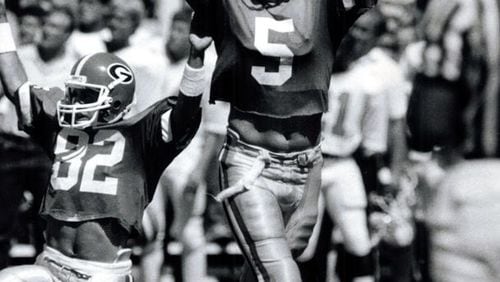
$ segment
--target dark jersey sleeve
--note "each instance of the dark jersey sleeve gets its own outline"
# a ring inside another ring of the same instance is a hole
[[[215,35],[216,21],[218,18],[222,17],[222,4],[220,0],[187,0],[188,4],[193,8],[194,14],[191,25],[191,32],[201,37],[208,36],[212,37]]]
[[[211,2],[214,2],[211,0],[186,0],[186,1],[191,8],[196,12],[198,12],[210,6]]]
[[[187,96],[180,93],[176,100],[173,96],[170,101],[173,105],[173,109],[171,117],[171,125],[173,139],[179,152],[184,149],[193,137],[199,126],[201,119],[201,110],[200,105],[201,99],[201,95],[194,97]]]
[[[45,88],[34,85],[25,84],[18,89],[19,102],[17,103],[16,108],[19,120],[19,128],[27,133],[47,150],[49,154],[52,154],[52,143],[56,133],[59,128],[57,121],[57,114],[56,109],[57,101],[63,98],[64,94],[62,90],[56,87],[52,88]]]
[[[148,200],[151,200],[154,190],[163,171],[171,162],[189,143],[195,134],[199,126],[201,119],[201,110],[199,106],[201,97],[192,98],[180,94],[179,97],[170,97],[155,104],[150,112],[147,116],[139,125],[139,133],[142,137],[142,150],[145,161],[146,175],[148,191]],[[171,130],[171,137],[167,142],[162,134],[162,130]],[[166,115],[171,115],[168,119]]]
[[[367,11],[375,6],[378,0],[356,0],[354,7],[346,8],[344,5],[343,0],[329,0],[329,27],[331,36],[333,43],[334,48],[338,47],[342,39],[357,19]]]

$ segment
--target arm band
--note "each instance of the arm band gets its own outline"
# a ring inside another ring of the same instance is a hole
[[[11,29],[9,23],[0,23],[0,54],[9,52],[13,52],[16,51],[16,46],[13,37]]]
[[[187,64],[186,64],[183,75],[180,85],[180,90],[184,95],[188,96],[193,97],[201,95],[204,91],[206,87],[205,82],[205,69],[204,67],[196,69],[191,67]]]

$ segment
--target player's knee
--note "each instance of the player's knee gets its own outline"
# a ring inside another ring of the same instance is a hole
[[[296,264],[291,254],[287,241],[284,237],[270,237],[272,238],[267,238],[253,242],[253,246],[256,250],[257,256],[252,256],[255,254],[250,254],[251,258],[252,266],[254,268],[254,272],[258,277],[251,277],[251,280],[240,280],[243,281],[253,281],[257,280],[262,281],[266,275],[269,277],[271,281],[299,281],[296,279],[300,279],[300,273]]]

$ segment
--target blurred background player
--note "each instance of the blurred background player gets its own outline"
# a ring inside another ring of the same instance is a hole
[[[358,165],[362,165],[364,174],[376,174],[386,166],[384,159],[388,152],[395,154],[392,150],[404,142],[404,131],[399,132],[399,136],[392,136],[391,125],[397,122],[402,122],[406,111],[408,85],[405,81],[398,64],[391,56],[389,51],[380,47],[381,39],[386,31],[386,20],[377,7],[358,19],[340,46],[334,75],[331,82],[329,112],[323,116],[323,137],[322,150],[325,161],[322,173],[322,188],[326,209],[340,235],[334,233],[337,255],[336,271],[341,281],[375,281],[374,257],[372,252],[372,244],[376,244],[368,227],[367,212],[367,193],[381,192],[377,181],[363,175]],[[318,242],[320,254],[325,251],[324,242]],[[389,150],[389,139],[392,145]],[[329,241],[331,236],[326,236]]]
[[[79,16],[78,27],[72,36],[70,43],[71,49],[76,53],[78,57],[97,52],[104,52],[105,48],[104,41],[108,36],[105,29],[106,23],[106,16],[109,11],[108,6],[110,0],[77,0],[77,11]]]
[[[342,235],[342,242],[346,253],[338,252],[337,269],[341,281],[374,281],[374,274],[373,259],[371,255],[371,243],[366,215],[367,201],[366,193],[361,172],[352,155],[360,146],[365,157],[373,157],[378,154],[378,158],[385,151],[387,142],[387,120],[384,93],[376,93],[372,83],[373,76],[369,69],[369,64],[377,60],[368,55],[356,62],[356,60],[367,53],[377,42],[384,28],[383,18],[377,10],[373,10],[359,18],[346,38],[348,42],[350,36],[354,37],[353,45],[342,45],[351,47],[351,63],[346,71],[334,74],[331,83],[329,112],[323,116],[323,137],[322,150],[325,162],[322,172],[322,189],[327,212]],[[364,81],[363,85],[356,83],[360,79]],[[338,264],[345,261],[344,265]]]
[[[21,47],[18,52],[21,59],[23,60],[29,79],[35,81],[39,81],[42,86],[57,86],[63,88],[65,79],[66,79],[72,65],[78,58],[68,47],[68,41],[77,23],[74,13],[69,6],[54,6],[46,11],[40,19],[41,21],[40,39],[34,44],[31,44]]]
[[[19,38],[18,42],[19,46],[30,44],[34,44],[38,42],[40,38],[40,29],[42,25],[42,17],[45,11],[41,7],[37,5],[22,7],[19,12],[18,17],[18,28]]]
[[[500,66],[499,2],[495,0],[472,1],[468,0],[445,1],[435,0],[429,2],[423,18],[423,27],[425,44],[422,54],[422,67],[415,78],[408,115],[411,143],[414,149],[426,152],[432,152],[440,167],[444,169],[444,175],[432,181],[427,214],[427,222],[431,237],[431,272],[433,281],[498,281],[500,277],[499,234],[500,229],[499,204],[500,187],[497,179],[499,168],[499,92]]]
[[[163,47],[166,63],[166,68],[168,80],[165,80],[165,84],[163,85],[163,89],[167,95],[171,95],[176,92],[180,82],[182,70],[182,68],[188,56],[188,51],[189,41],[188,39],[191,26],[192,11],[188,6],[177,11],[172,17],[168,35],[166,37],[166,41]]]
[[[163,82],[171,80],[171,75],[165,72],[163,57],[158,58],[155,54],[148,51],[144,46],[131,44],[131,39],[134,35],[140,26],[144,15],[144,6],[142,0],[109,0],[109,14],[107,15],[106,26],[109,33],[109,38],[104,41],[107,52],[112,53],[129,63],[137,78],[137,92],[136,103],[132,108],[130,114],[132,115],[145,109],[168,94],[173,95],[178,92],[172,93],[165,93],[162,88]]]
[[[170,27],[172,26],[172,21],[174,16],[177,12],[186,8],[190,8],[188,4],[183,0],[160,0],[155,2],[155,17],[158,21],[160,25],[160,34],[165,35],[168,37],[171,31]]]
[[[408,152],[405,135],[407,128],[405,116],[408,96],[411,90],[411,82],[404,62],[405,50],[417,40],[417,34],[416,25],[418,17],[417,3],[413,0],[396,1],[390,0],[382,0],[379,6],[381,12],[386,20],[386,32],[381,37],[379,48],[394,65],[397,74],[388,75],[391,79],[386,79],[387,84],[394,83],[393,96],[389,101],[395,102],[391,105],[399,105],[396,109],[396,118],[391,114],[389,121],[388,153],[383,156],[387,169],[380,170],[376,175],[376,180],[379,188],[376,194],[371,195],[371,207],[370,222],[373,228],[375,239],[380,240],[377,247],[377,253],[380,281],[411,281],[420,279],[421,273],[416,267],[417,263],[414,247],[421,243],[415,240],[414,212],[415,204],[415,181],[408,164]],[[385,69],[381,64],[380,69]],[[398,79],[392,79],[393,76]]]

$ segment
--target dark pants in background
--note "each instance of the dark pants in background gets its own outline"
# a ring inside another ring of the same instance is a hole
[[[37,253],[41,252],[43,244],[42,223],[39,218],[38,213],[41,201],[50,178],[51,168],[51,162],[43,150],[30,139],[7,134],[0,134],[0,250],[0,269],[9,265],[9,250],[11,246],[11,239],[16,238],[20,241],[29,241],[24,243],[30,243],[34,245]],[[25,192],[29,192],[33,197],[27,203],[23,203]],[[21,213],[23,218],[22,223],[19,221]]]

